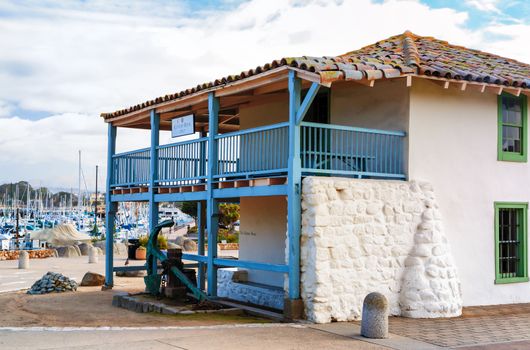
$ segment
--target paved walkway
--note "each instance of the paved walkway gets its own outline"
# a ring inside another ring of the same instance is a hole
[[[457,347],[519,341],[530,341],[530,304],[513,304],[502,306],[470,307],[465,309],[462,317],[450,319],[414,319],[395,317],[390,318],[389,327],[392,333],[444,347]],[[525,349],[530,349],[528,342]]]
[[[0,349],[37,350],[43,349],[52,350],[64,349],[87,350],[129,349],[133,350],[173,350],[177,349],[192,350],[228,349],[233,350],[249,349],[258,350],[275,350],[294,349],[307,350],[311,349],[334,350],[342,349],[359,350],[389,350],[377,345],[305,327],[281,325],[218,326],[208,327],[195,327],[165,330],[95,330],[73,331],[64,330],[60,331],[18,331],[0,330]]]
[[[265,349],[358,349],[381,350],[385,349],[412,350],[456,349],[467,350],[501,350],[530,349],[530,304],[469,308],[465,309],[464,316],[452,319],[424,319],[390,318],[390,339],[372,340],[359,337],[359,323],[334,323],[322,325],[306,324],[257,324],[196,327],[176,327],[145,329],[140,328],[130,329],[87,328],[83,329],[53,328],[0,328],[0,349],[107,349],[111,348],[144,349]]]

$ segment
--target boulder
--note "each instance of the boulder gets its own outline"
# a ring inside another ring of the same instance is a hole
[[[197,243],[194,241],[190,239],[185,239],[182,245],[183,250],[186,251],[196,251],[197,249]]]
[[[63,246],[61,247],[56,247],[57,252],[59,257],[62,257],[67,258],[80,256],[79,252],[72,246]]]
[[[78,255],[78,256],[82,256],[82,253],[78,245],[73,245],[73,247],[76,251]]]
[[[90,248],[91,248],[94,246],[90,243],[82,243],[78,245],[79,248],[82,256],[88,256]]]
[[[114,254],[120,256],[126,256],[127,254],[127,247],[125,243],[114,243]]]
[[[93,243],[94,247],[100,248],[103,252],[103,254],[105,254],[106,248],[106,242],[104,241],[97,241]]]
[[[183,248],[179,245],[172,242],[168,242],[168,250],[171,249],[181,249]]]
[[[101,286],[103,285],[105,281],[105,277],[102,275],[97,273],[91,272],[87,272],[83,277],[80,286]]]
[[[186,239],[184,236],[179,236],[175,239],[175,243],[180,246],[183,246],[183,244]]]
[[[114,243],[113,248],[113,252],[115,256],[126,256],[127,254],[127,247],[125,243]],[[102,251],[103,256],[106,252],[106,241],[98,241],[94,243],[94,246],[98,248]]]

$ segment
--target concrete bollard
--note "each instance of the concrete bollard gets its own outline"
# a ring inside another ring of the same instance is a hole
[[[372,292],[365,297],[363,304],[361,327],[361,335],[367,338],[380,339],[388,338],[388,323],[389,307],[387,299],[382,293]]]
[[[89,249],[88,256],[88,261],[90,264],[97,263],[98,263],[99,258],[98,255],[98,248],[94,247],[92,247]]]
[[[26,251],[20,251],[19,255],[18,268],[21,269],[28,269],[29,267],[29,253]]]

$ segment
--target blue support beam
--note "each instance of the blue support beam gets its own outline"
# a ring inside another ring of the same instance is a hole
[[[301,94],[301,80],[297,77],[295,71],[290,70],[288,79],[289,101],[289,150],[288,173],[288,243],[289,287],[289,299],[295,300],[300,298],[300,242],[301,220],[301,171],[300,148],[300,126],[297,122],[297,116],[300,108]]]
[[[214,260],[215,265],[225,267],[238,267],[253,270],[259,270],[273,272],[284,273],[288,273],[289,269],[288,265],[280,264],[276,264],[248,261],[232,259],[224,259],[218,258]]]
[[[145,192],[143,193],[119,194],[115,194],[111,195],[111,202],[127,202],[142,201],[146,202],[149,201],[150,195],[149,193]]]
[[[197,229],[198,237],[198,256],[204,256],[205,252],[205,230],[206,208],[206,202],[200,201],[197,204],[197,214],[198,220],[197,224],[198,230]],[[203,291],[205,287],[205,266],[207,265],[200,261],[198,271],[198,279],[197,277],[198,287]]]
[[[235,188],[215,189],[213,192],[215,198],[228,198],[247,197],[270,196],[276,196],[287,195],[288,191],[288,185],[272,185],[268,186],[245,187]]]
[[[214,197],[214,182],[213,184],[214,175],[217,174],[217,158],[218,160],[217,144],[215,137],[218,131],[219,103],[219,99],[210,91],[208,99],[209,124],[208,135],[208,151],[207,174],[207,207],[206,222],[208,237],[208,258],[207,271],[208,279],[207,283],[208,295],[213,297],[217,296],[217,270],[214,264],[214,259],[217,258],[217,244],[218,222],[218,202]]]
[[[129,271],[143,271],[147,270],[147,266],[145,265],[131,265],[127,266],[122,266],[114,267],[113,270],[115,272],[122,271],[126,272]],[[184,268],[197,268],[199,264],[193,263],[189,264],[184,264]],[[158,269],[162,269],[163,267],[164,266],[160,265],[159,264]]]
[[[105,200],[106,198],[106,206],[105,208],[106,212],[105,221],[106,245],[105,286],[108,288],[112,288],[113,284],[113,240],[115,228],[115,217],[117,210],[117,203],[111,201],[111,186],[113,178],[113,156],[115,153],[117,128],[110,123],[108,125],[108,138],[107,161],[106,193]]]
[[[205,255],[205,239],[206,225],[207,205],[207,201],[199,201],[197,204],[197,214],[198,220],[197,224],[198,242],[198,255],[203,256]],[[205,262],[199,262],[197,277],[198,286],[201,290],[205,291],[206,269],[207,266]],[[200,143],[200,153],[199,174],[206,174],[206,165],[207,147],[208,143]],[[199,133],[200,138],[206,137],[204,130]]]
[[[155,186],[158,175],[158,156],[159,136],[159,129],[160,123],[159,116],[153,108],[150,113],[151,136],[150,155],[149,192],[149,231],[151,232],[158,223],[159,210],[158,206],[158,202],[155,201]],[[157,259],[153,259],[153,268],[156,272],[157,266]]]
[[[182,259],[185,260],[195,261],[203,263],[207,263],[208,261],[208,257],[199,255],[200,254],[195,254],[183,253],[182,255]]]
[[[175,202],[192,201],[207,200],[207,191],[202,191],[200,192],[191,192],[175,193],[171,193],[155,194],[155,200],[157,203],[162,202]]]
[[[300,125],[304,117],[312,103],[315,97],[317,96],[320,86],[318,83],[313,83],[307,93],[304,99],[297,112],[296,117],[296,125]]]

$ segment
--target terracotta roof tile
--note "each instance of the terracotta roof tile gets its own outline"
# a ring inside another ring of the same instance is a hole
[[[322,57],[289,57],[274,61],[236,75],[231,75],[176,93],[168,95],[111,113],[103,113],[102,117],[106,119],[127,114],[163,102],[174,100],[193,93],[213,87],[217,87],[283,66],[293,67],[319,74],[321,83],[328,83],[338,80],[351,80],[393,78],[408,74],[414,74],[453,79],[488,83],[493,84],[525,88],[530,88],[530,65],[511,59],[460,46],[452,45],[447,42],[430,37],[424,37],[408,32],[403,33],[351,52],[335,57],[326,56]]]

